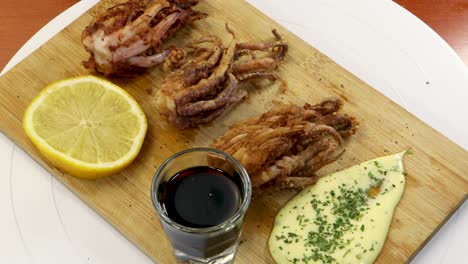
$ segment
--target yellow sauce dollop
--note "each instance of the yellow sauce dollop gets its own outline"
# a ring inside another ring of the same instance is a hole
[[[278,263],[373,263],[379,254],[385,241],[392,218],[394,210],[398,203],[404,190],[405,182],[403,159],[406,152],[373,159],[344,170],[323,177],[314,185],[307,187],[290,200],[278,213],[268,242],[272,257]]]

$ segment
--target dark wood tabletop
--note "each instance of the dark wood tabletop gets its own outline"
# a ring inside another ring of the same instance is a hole
[[[0,0],[0,68],[1,70],[21,46],[49,21],[66,9],[79,1],[77,0]],[[468,0],[396,0],[396,2],[414,14],[436,31],[455,51],[468,66]]]

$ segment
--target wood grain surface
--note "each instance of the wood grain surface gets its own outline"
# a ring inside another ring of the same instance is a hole
[[[396,2],[411,12],[422,20],[443,38],[455,51],[462,59],[465,63],[465,65],[468,65],[468,0],[420,0],[416,1],[412,0],[396,0]]]
[[[415,154],[407,156],[405,164],[408,173],[406,190],[397,209],[383,250],[376,263],[399,263],[407,261],[426,243],[433,233],[464,200],[468,191],[467,165],[468,153],[428,126],[294,35],[289,32],[242,0],[210,0],[200,4],[197,8],[210,14],[209,18],[179,32],[172,41],[179,44],[198,36],[214,33],[227,37],[223,22],[228,21],[241,40],[249,41],[271,38],[271,29],[276,27],[290,44],[290,52],[277,73],[289,84],[286,93],[282,95],[279,83],[263,87],[250,87],[248,100],[206,127],[181,132],[171,127],[159,116],[153,105],[154,95],[165,75],[159,68],[155,68],[134,79],[117,79],[111,80],[125,89],[139,102],[148,117],[149,127],[147,136],[140,155],[131,166],[118,175],[95,181],[81,180],[70,176],[54,168],[43,159],[24,133],[21,123],[25,108],[36,94],[48,84],[56,80],[89,73],[80,63],[89,57],[80,44],[81,32],[96,13],[118,1],[104,1],[77,20],[6,74],[0,78],[0,130],[4,133],[67,186],[92,208],[154,260],[160,263],[174,263],[170,246],[161,229],[152,206],[149,193],[151,180],[158,166],[173,153],[190,147],[207,146],[233,123],[260,114],[268,109],[276,102],[303,104],[317,102],[326,96],[337,95],[345,100],[345,111],[358,117],[361,122],[360,130],[346,145],[347,151],[340,160],[320,171],[321,175],[345,168],[375,157],[399,152],[410,146]],[[275,214],[282,204],[295,193],[283,191],[253,199],[245,221],[243,240],[235,263],[272,263],[266,244]]]
[[[1,0],[0,5],[0,68],[1,70],[21,46],[49,21],[59,14],[67,8],[78,2],[78,0]],[[468,66],[468,0],[394,0],[399,4],[418,17],[438,33],[455,51]]]
[[[0,70],[4,67],[15,53],[39,30],[51,20],[65,10],[77,2],[77,0],[37,0],[33,1],[27,0],[0,0]]]

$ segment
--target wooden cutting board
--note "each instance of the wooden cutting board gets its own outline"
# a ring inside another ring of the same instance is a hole
[[[258,115],[268,109],[277,102],[284,102],[300,104],[317,102],[326,96],[338,95],[346,101],[344,110],[358,117],[361,123],[359,131],[346,145],[346,152],[340,160],[320,171],[321,175],[348,167],[371,158],[401,151],[410,146],[415,154],[405,157],[405,165],[408,173],[406,190],[396,210],[388,237],[377,263],[399,263],[407,261],[418,251],[466,198],[468,190],[468,156],[467,152],[360,80],[312,47],[242,0],[206,0],[195,8],[211,15],[209,19],[198,22],[174,36],[174,43],[180,45],[189,39],[205,34],[217,34],[225,36],[224,21],[228,22],[242,41],[271,40],[271,29],[276,27],[289,43],[290,51],[277,73],[287,82],[287,91],[282,94],[280,82],[266,86],[253,86],[249,88],[249,98],[230,112],[226,113],[213,124],[199,129],[179,131],[167,125],[154,108],[153,103],[154,96],[165,74],[157,67],[134,79],[117,79],[111,80],[127,90],[140,104],[148,117],[149,129],[140,155],[132,165],[120,174],[96,181],[81,180],[67,175],[52,167],[40,155],[22,130],[22,118],[25,108],[36,94],[48,84],[56,80],[89,73],[80,64],[89,57],[80,44],[81,32],[96,13],[101,12],[119,1],[104,1],[82,16],[6,74],[0,80],[0,129],[44,167],[157,263],[174,263],[170,245],[161,229],[151,203],[149,192],[151,180],[158,166],[173,153],[191,147],[208,145],[234,122]],[[253,199],[245,221],[242,241],[235,263],[272,263],[266,243],[275,213],[295,192],[283,191]]]

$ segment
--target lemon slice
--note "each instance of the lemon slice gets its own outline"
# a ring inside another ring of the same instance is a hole
[[[116,173],[127,167],[136,157],[142,145],[147,129],[146,117],[137,102],[124,90],[108,81],[92,76],[82,76],[56,82],[49,85],[33,100],[26,110],[23,121],[23,126],[27,135],[44,156],[48,160],[55,166],[74,176],[90,179],[95,179]]]

